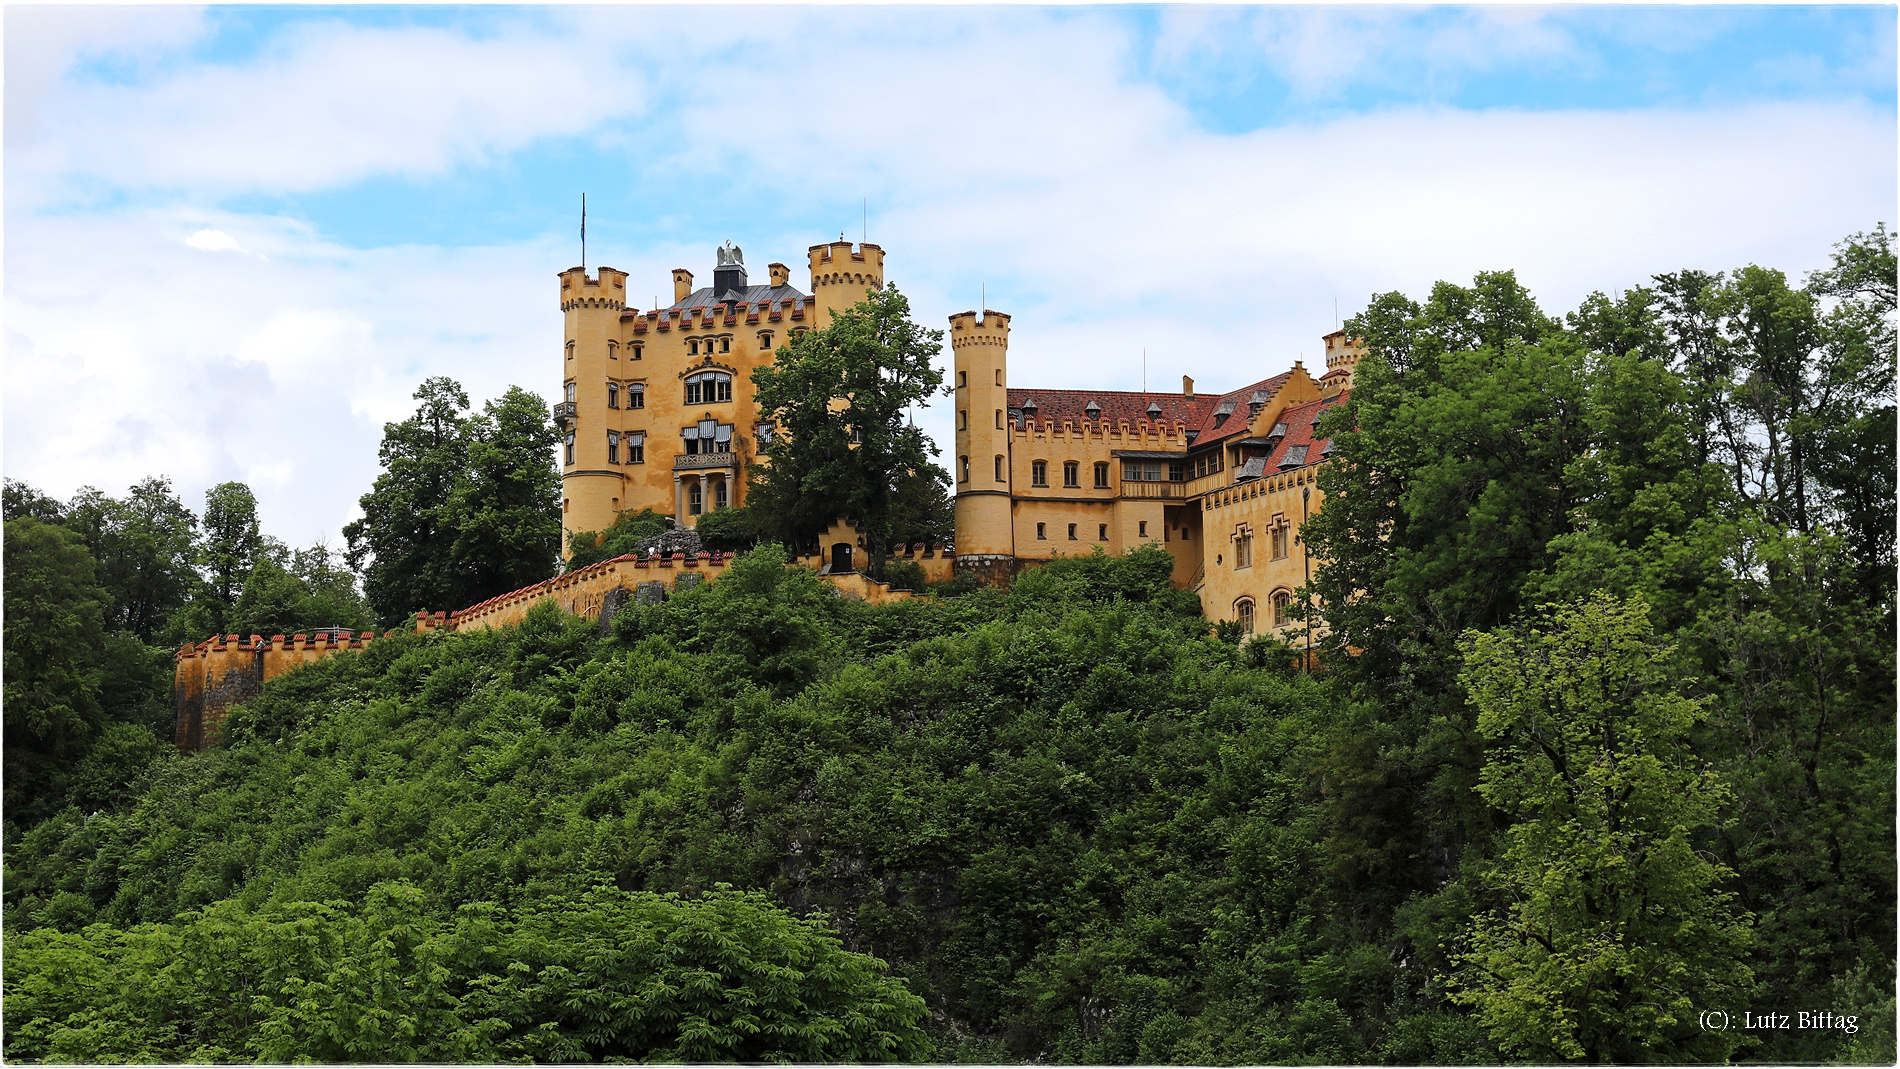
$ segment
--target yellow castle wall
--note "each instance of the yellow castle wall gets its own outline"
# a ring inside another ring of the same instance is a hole
[[[662,308],[641,313],[629,302],[626,273],[603,266],[592,279],[579,267],[560,273],[560,299],[565,318],[562,393],[570,381],[575,386],[575,462],[563,465],[563,554],[572,532],[606,530],[621,512],[651,509],[691,527],[698,517],[690,509],[686,484],[701,483],[701,513],[715,508],[714,484],[725,482],[729,507],[743,506],[746,463],[759,455],[756,428],[759,420],[751,374],[797,331],[825,326],[835,310],[851,307],[884,282],[884,253],[877,245],[836,242],[808,248],[810,294],[799,308],[704,308],[668,313]],[[706,418],[733,427],[731,453],[692,456],[676,469],[676,458],[687,457],[681,429]],[[711,369],[732,375],[732,400],[686,405],[684,378]],[[679,268],[673,274],[675,302],[692,291],[693,273]],[[645,434],[643,462],[630,463],[625,434]],[[619,463],[608,463],[608,431],[622,434]],[[768,266],[770,282],[788,282],[790,270],[777,263]],[[643,408],[625,407],[630,386],[643,389]],[[608,383],[619,386],[620,408],[607,407]],[[755,279],[748,268],[748,284],[766,284],[767,278]]]

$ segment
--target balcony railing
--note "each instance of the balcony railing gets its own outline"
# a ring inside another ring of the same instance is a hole
[[[553,419],[556,424],[565,427],[577,420],[577,402],[565,401],[553,405],[552,410]]]
[[[675,457],[673,465],[674,470],[724,469],[736,469],[738,462],[738,454],[731,452],[721,453],[679,454]]]
[[[1146,482],[1123,480],[1120,489],[1120,496],[1124,498],[1159,499],[1183,499],[1186,495],[1186,487],[1184,483],[1166,482]]]

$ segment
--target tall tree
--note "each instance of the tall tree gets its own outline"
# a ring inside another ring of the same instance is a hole
[[[384,471],[360,501],[365,516],[344,527],[349,563],[363,573],[365,594],[382,624],[395,625],[419,609],[458,608],[553,575],[559,546],[558,480],[553,473],[553,436],[540,398],[517,389],[488,404],[481,415],[470,416],[468,396],[454,380],[436,376],[425,381],[413,395],[421,403],[411,419],[386,425],[380,455]]]
[[[196,571],[198,519],[173,492],[168,477],[149,477],[132,486],[124,500],[114,499],[91,487],[83,487],[66,508],[64,524],[82,536],[98,565],[98,578],[112,598],[105,622],[108,630],[133,632],[143,641],[154,641],[173,614],[188,602],[198,579]]]
[[[111,598],[96,580],[93,559],[80,536],[64,528],[27,517],[5,523],[4,643],[5,811],[9,822],[43,815],[48,799],[60,792],[65,769],[80,757],[104,723],[100,663],[105,636],[103,622]]]
[[[201,556],[210,595],[227,610],[236,603],[250,574],[257,563],[262,540],[255,496],[246,484],[229,480],[207,490],[203,523],[204,533]]]
[[[753,507],[778,520],[780,538],[802,546],[839,516],[847,516],[863,526],[872,575],[880,575],[888,547],[901,522],[908,481],[947,482],[947,475],[932,459],[939,450],[905,415],[940,388],[943,377],[932,361],[941,353],[942,331],[925,329],[911,320],[908,300],[894,286],[873,292],[853,308],[839,312],[824,329],[799,334],[777,351],[774,362],[752,372],[760,415],[776,424],[779,431],[765,449],[767,463],[755,467]]]
[[[1469,635],[1464,682],[1478,710],[1478,730],[1495,743],[1477,790],[1511,819],[1501,857],[1485,876],[1496,905],[1474,916],[1455,998],[1476,1007],[1480,1019],[1504,1048],[1539,1061],[1584,1059],[1607,1063],[1721,1059],[1734,1048],[1737,1033],[1702,1027],[1697,1011],[1742,1006],[1754,980],[1744,961],[1750,926],[1721,884],[1732,873],[1698,852],[1696,835],[1714,827],[1726,787],[1688,745],[1691,729],[1705,717],[1704,701],[1685,697],[1670,667],[1674,649],[1654,639],[1645,603],[1600,597],[1557,611],[1543,628]]]
[[[559,437],[541,397],[512,385],[502,397],[486,402],[482,414],[467,423],[467,470],[450,503],[455,519],[454,554],[472,565],[474,589],[497,593],[532,584],[553,575],[558,566],[560,549],[560,473],[554,462]]]

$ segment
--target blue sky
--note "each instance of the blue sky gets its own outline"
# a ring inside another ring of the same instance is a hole
[[[373,478],[381,421],[402,417],[422,376],[449,373],[481,399],[515,382],[552,396],[560,369],[553,273],[577,261],[578,195],[589,194],[589,261],[631,270],[633,294],[663,295],[671,266],[710,270],[713,246],[735,239],[756,269],[780,259],[801,279],[804,247],[865,227],[926,325],[987,299],[1014,316],[1013,378],[1027,385],[1139,388],[1144,348],[1153,387],[1193,374],[1205,389],[1265,377],[1316,351],[1318,337],[1373,293],[1513,267],[1553,313],[1661,270],[1763,263],[1797,274],[1822,264],[1833,241],[1895,215],[1895,7],[584,7],[285,7],[8,8],[6,32],[7,473],[63,495],[87,482],[117,493],[142,474],[169,474],[195,508],[211,483],[243,478],[260,493],[267,528],[296,544],[336,534]],[[104,418],[75,426],[60,395],[81,390]],[[921,416],[947,442],[942,411]]]

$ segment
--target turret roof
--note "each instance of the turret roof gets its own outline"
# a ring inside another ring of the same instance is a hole
[[[708,286],[697,289],[665,309],[669,311],[710,306],[721,304],[728,295],[733,295],[740,304],[755,304],[769,302],[810,300],[809,296],[787,284],[778,286],[766,285],[754,285],[717,294],[714,287]]]

